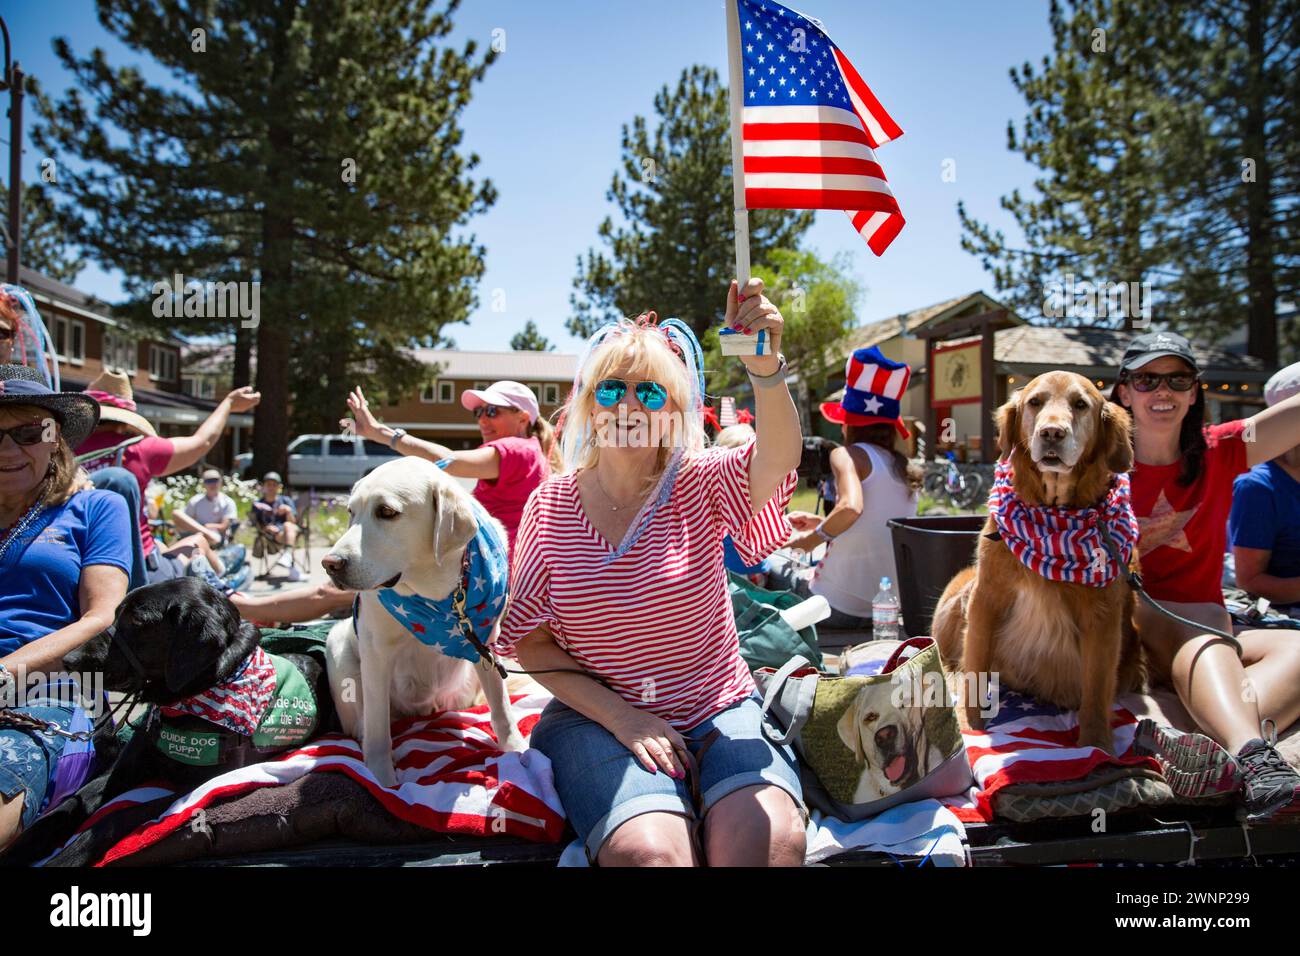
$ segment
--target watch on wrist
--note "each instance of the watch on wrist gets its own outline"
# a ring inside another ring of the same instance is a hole
[[[397,444],[403,436],[407,434],[406,430],[401,428],[396,428],[389,440],[389,447],[395,449]]]
[[[835,538],[824,530],[824,522],[813,529],[814,534],[825,542],[829,543],[833,541]]]

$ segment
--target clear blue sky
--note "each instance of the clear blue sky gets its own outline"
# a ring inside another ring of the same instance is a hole
[[[529,317],[561,349],[576,349],[579,343],[563,329],[577,256],[595,242],[597,226],[610,209],[604,196],[618,161],[620,126],[638,113],[650,115],[654,93],[692,63],[706,63],[726,74],[723,5],[718,0],[464,0],[456,37],[476,36],[488,45],[496,28],[504,30],[506,49],[491,68],[464,117],[466,147],[481,156],[480,174],[492,179],[500,192],[497,204],[471,227],[487,250],[487,269],[479,290],[480,306],[468,323],[447,330],[462,348],[502,348]],[[820,212],[804,243],[826,257],[848,251],[853,271],[866,288],[859,317],[867,322],[993,284],[976,259],[960,250],[956,202],[961,197],[973,214],[1006,229],[1012,222],[998,207],[999,196],[1032,183],[1033,169],[1006,148],[1007,120],[1021,121],[1025,107],[1008,79],[1008,69],[1027,60],[1036,63],[1052,48],[1044,0],[924,0],[914,4],[860,0],[801,0],[792,6],[819,19],[906,133],[877,153],[909,223],[883,257],[874,257],[841,212]],[[51,51],[51,39],[63,34],[79,53],[103,45],[115,66],[132,57],[100,27],[89,0],[9,0],[4,5],[18,60],[53,93],[71,83]],[[91,266],[79,277],[78,286],[111,301],[121,296],[117,278]],[[28,138],[24,167],[29,181],[36,178],[40,161]],[[506,313],[490,311],[494,289],[504,290]],[[944,160],[955,160],[956,182],[942,181]]]

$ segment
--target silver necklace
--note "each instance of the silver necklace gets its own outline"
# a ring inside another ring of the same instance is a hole
[[[44,509],[43,495],[39,495],[36,500],[0,540],[0,561],[2,561],[11,544],[20,539],[39,516]]]
[[[633,502],[622,505],[617,504],[614,499],[605,488],[601,480],[597,471],[593,468],[592,472],[599,489],[610,504],[611,505],[610,512],[618,512],[632,506]],[[644,498],[643,494],[640,498]]]

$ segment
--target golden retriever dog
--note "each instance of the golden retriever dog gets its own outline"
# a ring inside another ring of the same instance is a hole
[[[327,640],[327,668],[331,690],[344,731],[360,741],[365,764],[383,786],[396,786],[390,722],[403,716],[420,716],[473,706],[480,686],[490,709],[491,725],[502,750],[521,751],[527,747],[516,727],[503,678],[486,659],[476,665],[417,640],[380,603],[377,590],[391,587],[400,595],[417,595],[439,601],[450,595],[460,581],[463,552],[479,530],[469,494],[456,480],[425,459],[403,457],[381,465],[354,485],[348,503],[351,526],[321,561],[336,586],[360,592],[358,620],[343,620],[332,628]]]
[[[947,667],[964,675],[998,673],[1000,683],[1060,707],[1078,711],[1080,744],[1114,752],[1110,716],[1116,693],[1144,688],[1147,670],[1133,619],[1135,597],[1121,570],[1102,587],[1051,580],[1025,566],[998,535],[991,515],[978,547],[976,564],[955,576],[945,588],[935,611],[933,632]],[[1100,505],[1114,476],[1132,468],[1131,421],[1125,409],[1108,402],[1091,381],[1075,373],[1056,371],[1035,377],[998,411],[999,454],[1014,467],[1013,490],[1026,505],[1078,509]],[[963,713],[969,727],[983,728],[979,705],[966,697]],[[1136,546],[1130,563],[1136,567]]]

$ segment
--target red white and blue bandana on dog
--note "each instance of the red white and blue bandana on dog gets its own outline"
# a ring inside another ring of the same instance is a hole
[[[268,654],[259,646],[253,650],[235,670],[221,683],[201,693],[159,708],[164,716],[174,717],[184,715],[196,716],[243,736],[253,736],[277,692],[277,679],[274,664]]]
[[[420,641],[436,648],[446,655],[477,662],[482,658],[479,647],[486,645],[495,623],[503,611],[508,594],[508,553],[506,543],[482,506],[473,501],[479,531],[465,548],[460,582],[465,591],[464,620],[459,617],[454,606],[456,591],[439,601],[417,595],[401,595],[394,589],[380,589],[377,593],[380,603]]]
[[[1130,480],[1127,474],[1116,474],[1100,506],[1076,509],[1028,505],[1016,495],[1013,485],[1014,470],[1010,462],[999,460],[995,469],[995,480],[988,505],[1000,538],[1023,565],[1050,580],[1103,588],[1126,570],[1139,534],[1139,526],[1131,505]],[[1105,522],[1118,551],[1122,566],[1110,559],[1103,544],[1100,522]]]

